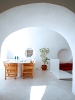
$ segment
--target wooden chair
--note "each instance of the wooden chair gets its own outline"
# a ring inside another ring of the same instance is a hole
[[[22,64],[22,76],[23,78],[28,77],[32,77],[33,79],[33,73],[34,67],[34,63],[30,62],[32,63],[26,63]]]
[[[5,71],[5,79],[8,77],[14,77],[16,80],[17,72],[17,67],[18,69],[17,63],[4,63]]]

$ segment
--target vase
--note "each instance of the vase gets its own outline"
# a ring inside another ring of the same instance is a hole
[[[42,70],[47,70],[47,65],[43,65],[41,66]]]

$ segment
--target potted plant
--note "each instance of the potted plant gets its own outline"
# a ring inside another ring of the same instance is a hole
[[[48,59],[47,55],[50,51],[49,48],[41,48],[40,51],[40,57],[41,57],[44,64],[41,66],[42,70],[46,70],[47,69],[47,65],[45,64],[48,64],[49,57]]]

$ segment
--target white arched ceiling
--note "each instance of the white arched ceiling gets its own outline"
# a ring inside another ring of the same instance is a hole
[[[74,20],[75,14],[71,12],[71,11],[64,7],[52,4],[44,3],[34,3],[36,4],[31,4],[19,6],[15,7],[4,12],[0,14],[0,28],[1,26],[0,32],[5,34],[5,38],[7,35],[8,34],[13,33],[15,31],[22,29],[26,27],[43,27],[48,28],[59,33],[69,39],[69,37],[70,37],[68,33],[72,33],[73,33],[73,29],[72,28],[74,27],[74,23],[75,19]],[[68,38],[66,35],[68,34]],[[68,30],[69,28],[70,30],[70,31]],[[1,40],[3,40],[2,38]]]
[[[54,31],[55,31],[60,34],[64,37],[65,37],[69,44],[71,48],[73,55],[73,86],[72,90],[75,95],[75,84],[74,86],[75,80],[75,62],[74,64],[75,60],[75,50],[74,46],[75,36],[75,14],[66,8],[61,6],[47,3],[33,3],[35,4],[30,4],[26,5],[18,6],[8,10],[0,14],[0,38],[1,36],[0,43],[0,48],[1,46],[1,45],[6,36],[14,32],[15,31],[28,27],[40,27],[45,28],[49,29],[48,28]]]

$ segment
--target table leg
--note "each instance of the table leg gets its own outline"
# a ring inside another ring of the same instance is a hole
[[[21,77],[22,75],[21,71],[22,72],[21,70],[22,64],[18,64],[18,77]]]

